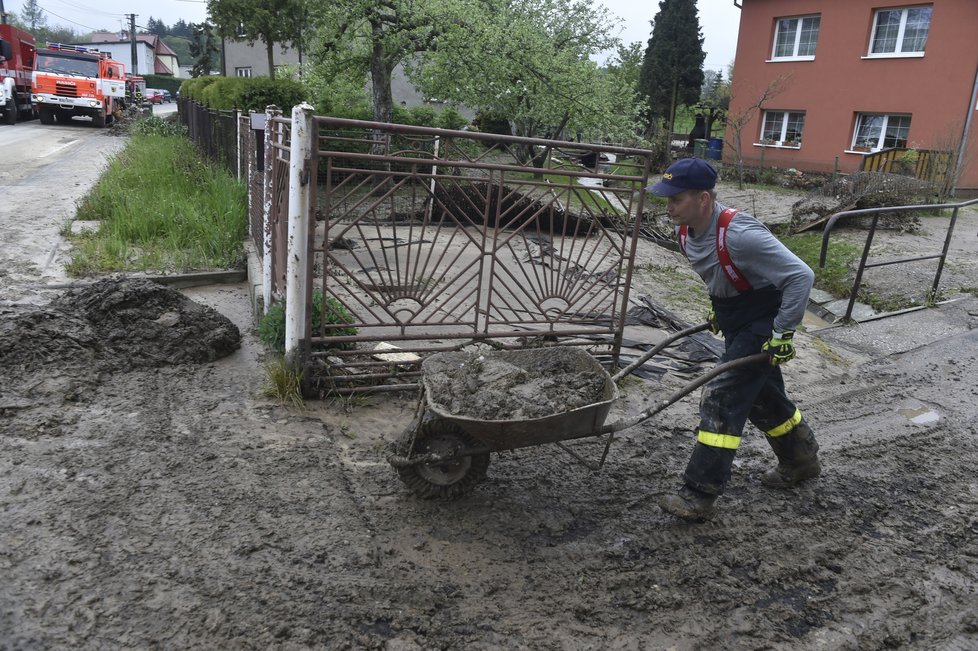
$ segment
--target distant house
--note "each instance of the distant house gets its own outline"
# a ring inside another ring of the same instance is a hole
[[[978,196],[978,118],[976,67],[978,63],[978,0],[933,0],[929,2],[858,0],[827,2],[817,0],[740,0],[741,16],[729,115],[744,114],[774,79],[783,79],[783,90],[768,98],[741,132],[742,154],[746,163],[818,171],[859,171],[866,155],[890,148],[951,151],[952,160],[961,161],[957,187],[958,196]],[[733,133],[728,125],[725,142],[733,143]],[[728,145],[723,157],[731,161],[734,156]]]
[[[222,48],[224,65],[223,72],[224,76],[252,77],[269,76],[268,58],[265,44],[260,41],[250,44],[246,41],[241,41],[225,38],[222,42]],[[298,49],[281,45],[275,45],[273,49],[273,64],[277,69],[281,66],[302,64],[302,54]]]
[[[137,34],[136,41],[137,49],[136,53],[137,67],[132,67],[132,44],[128,33],[114,33],[96,32],[88,43],[79,43],[78,45],[90,46],[111,54],[112,58],[125,64],[127,72],[142,75],[154,74],[181,77],[181,72],[176,54],[159,36],[152,34]]]

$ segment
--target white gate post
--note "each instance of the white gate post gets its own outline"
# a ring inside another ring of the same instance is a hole
[[[273,201],[272,190],[274,163],[276,155],[273,145],[275,131],[273,127],[273,119],[281,114],[280,109],[274,105],[268,105],[265,115],[263,179],[262,192],[263,227],[262,277],[263,314],[267,314],[273,298],[272,293],[272,205]]]
[[[285,357],[290,366],[295,367],[298,361],[299,345],[303,335],[308,336],[304,331],[306,324],[306,302],[308,281],[309,213],[314,179],[310,179],[310,160],[313,149],[312,137],[313,107],[304,102],[292,109],[289,189],[288,240],[285,319]]]

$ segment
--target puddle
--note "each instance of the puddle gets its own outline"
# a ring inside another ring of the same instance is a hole
[[[898,413],[908,418],[911,423],[921,425],[929,425],[938,422],[940,418],[939,413],[927,407],[922,407],[918,409],[911,409],[907,408],[901,409],[897,409]]]

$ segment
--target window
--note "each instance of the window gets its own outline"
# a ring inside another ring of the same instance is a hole
[[[887,148],[905,148],[907,144],[911,118],[905,115],[859,114],[857,118],[855,133],[852,145],[852,150],[863,151],[875,151]]]
[[[801,112],[775,111],[765,111],[763,116],[762,129],[762,144],[777,145],[791,147],[800,147],[804,125],[805,114]]]
[[[783,18],[777,20],[774,48],[772,59],[814,59],[820,23],[820,15],[803,17]]]
[[[252,77],[252,67],[235,67],[235,73],[237,77]]]
[[[872,39],[869,56],[923,56],[928,35],[932,10],[931,6],[878,10],[875,15]]]

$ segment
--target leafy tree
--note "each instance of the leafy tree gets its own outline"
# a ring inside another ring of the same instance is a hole
[[[20,13],[21,18],[28,31],[35,35],[39,30],[47,28],[47,18],[44,11],[40,6],[37,0],[25,0]]]
[[[394,113],[391,80],[394,69],[436,46],[436,39],[464,15],[464,7],[473,0],[428,0],[422,3],[411,0],[337,0],[314,5],[314,15],[319,27],[314,53],[318,78],[336,77],[345,89],[350,83],[362,85],[369,77],[372,96],[373,119],[380,122],[390,122]]]
[[[689,106],[698,101],[704,78],[702,68],[705,56],[695,0],[660,0],[658,13],[652,23],[653,29],[644,57],[640,80],[640,90],[647,98],[646,115],[650,131],[654,131],[657,122],[665,119],[668,133],[673,130],[677,106],[681,104]]]
[[[729,81],[724,79],[722,71],[707,70],[704,74],[704,82],[699,103],[695,105],[694,109],[705,118],[705,137],[710,138],[717,123],[724,118],[729,107],[731,87]]]
[[[215,67],[215,57],[218,51],[212,25],[208,22],[192,24],[193,37],[190,42],[189,49],[190,57],[193,61],[191,73],[192,77],[207,76]]]
[[[208,0],[208,11],[215,25],[219,27],[223,33],[233,35],[252,44],[260,40],[265,45],[270,78],[275,78],[274,51],[276,45],[290,46],[299,40],[307,12],[305,0],[265,0],[258,2],[251,0]]]
[[[596,8],[587,0],[484,0],[478,12],[471,9],[461,16],[459,27],[439,35],[438,45],[415,70],[412,78],[428,95],[451,100],[488,114],[501,114],[509,117],[512,134],[528,137],[557,137],[567,128],[584,131],[600,130],[607,136],[621,135],[631,131],[633,110],[629,89],[614,88],[614,77],[600,70],[590,57],[618,43],[610,34],[613,22],[604,7]],[[541,166],[549,152],[537,152],[526,146],[520,153],[524,161]]]

